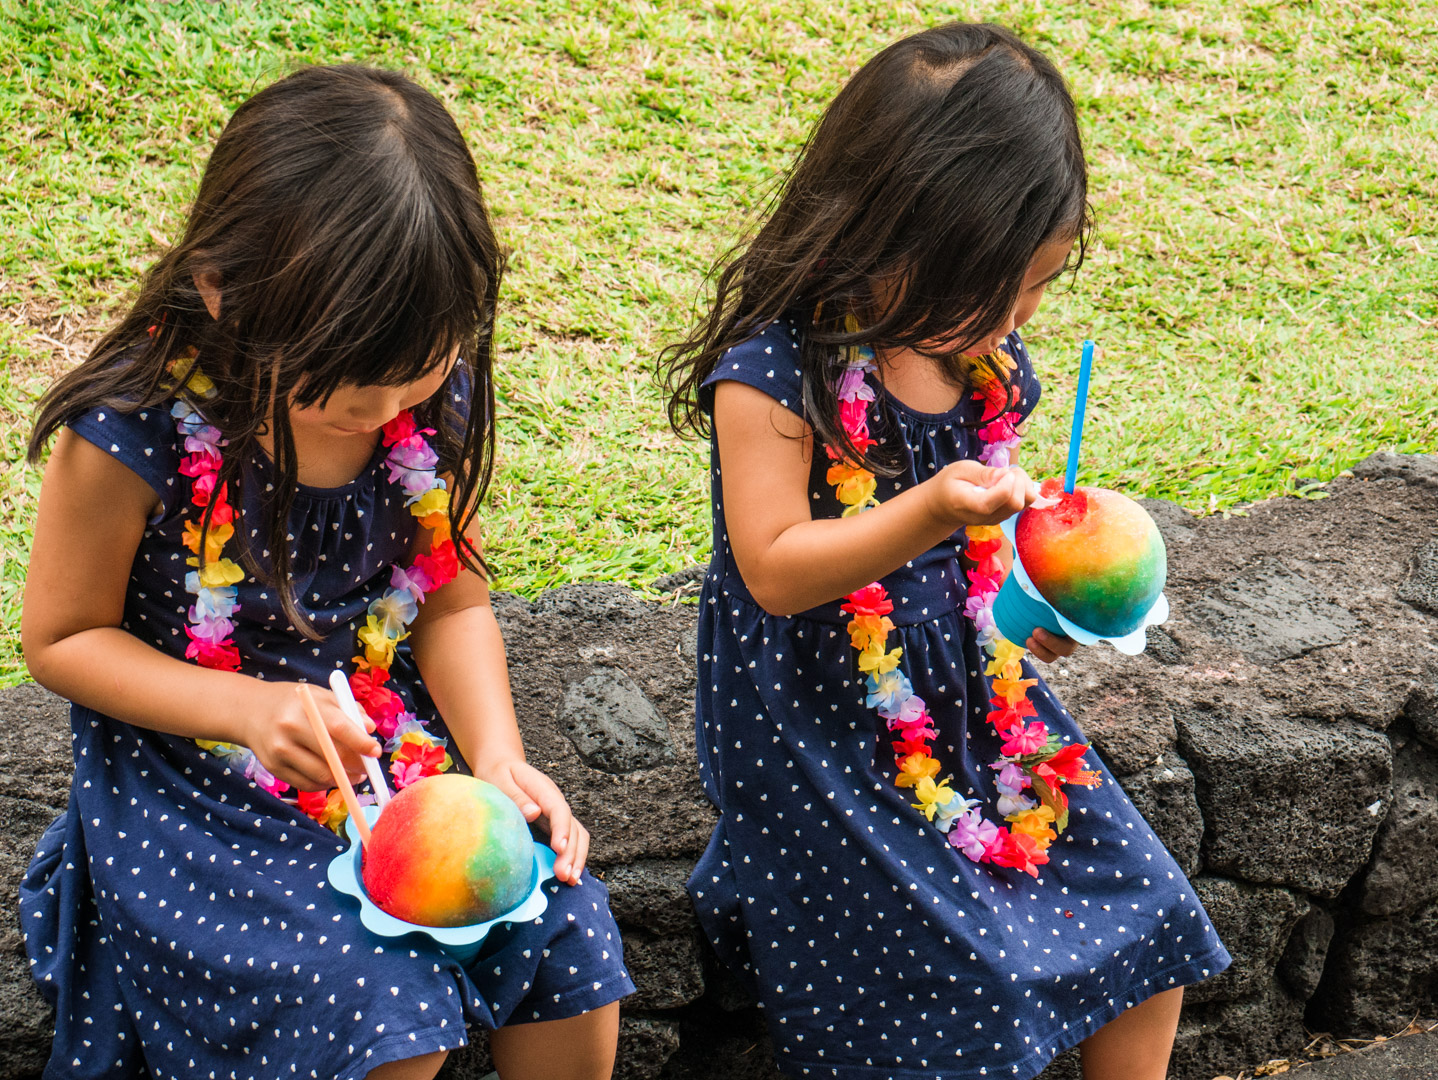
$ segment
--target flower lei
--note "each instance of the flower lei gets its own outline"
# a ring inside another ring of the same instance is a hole
[[[851,593],[840,609],[852,616],[847,628],[867,687],[866,705],[885,719],[893,737],[898,787],[914,789],[915,808],[947,835],[948,842],[970,860],[1019,869],[1037,878],[1039,866],[1049,862],[1047,849],[1068,824],[1068,801],[1063,784],[1098,785],[1099,775],[1082,769],[1085,744],[1065,744],[1040,721],[1024,722],[1038,713],[1027,693],[1038,681],[1023,678],[1022,662],[1027,650],[1003,638],[993,621],[993,604],[1007,572],[1000,557],[1003,536],[997,525],[967,528],[970,591],[965,610],[977,629],[979,642],[990,658],[984,673],[990,681],[991,709],[987,718],[1003,739],[1000,758],[989,767],[997,772],[998,812],[1008,824],[1000,827],[981,813],[979,800],[962,798],[950,785],[950,778],[937,779],[941,766],[929,749],[937,734],[926,706],[900,668],[903,648],[886,649],[894,605],[878,581]],[[868,410],[876,395],[864,376],[876,368],[874,351],[866,346],[852,347],[837,387],[841,424],[860,455],[876,444],[868,430]],[[1007,467],[1011,450],[1019,444],[1019,413],[1009,412],[1006,381],[995,372],[976,367],[972,374],[980,398],[996,415],[978,431],[985,445],[979,460],[994,467]],[[875,476],[835,447],[825,447],[832,463],[827,475],[848,518],[878,505]],[[993,361],[1006,373],[1016,367],[1011,357],[999,351]],[[859,324],[850,315],[845,329],[856,333]]]
[[[428,734],[425,722],[406,710],[401,696],[386,687],[398,643],[405,639],[426,595],[453,580],[460,568],[448,517],[450,496],[445,481],[436,475],[438,457],[425,439],[434,429],[419,429],[407,410],[382,427],[381,439],[390,450],[385,460],[391,483],[398,483],[408,497],[409,511],[431,534],[431,547],[408,567],[393,566],[388,590],[368,607],[366,621],[357,634],[360,651],[349,681],[357,701],[372,719],[390,757],[390,772],[398,788],[453,767],[445,740]],[[246,576],[242,568],[222,553],[234,534],[234,509],[218,479],[227,439],[181,398],[171,408],[185,453],[178,471],[190,480],[190,502],[201,510],[201,519],[185,521],[184,545],[192,552],[184,587],[195,599],[188,612],[186,657],[207,668],[238,672],[242,660],[232,637],[235,613],[240,609],[237,586]],[[269,773],[250,749],[223,741],[195,740],[203,749],[233,762],[252,781],[277,797],[290,787]],[[296,793],[300,810],[338,833],[348,814],[338,790]],[[173,363],[170,372],[201,400],[214,394],[213,382],[193,368],[193,356]],[[211,506],[208,529],[203,526],[203,510]]]

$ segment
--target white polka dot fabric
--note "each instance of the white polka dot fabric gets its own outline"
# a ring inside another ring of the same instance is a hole
[[[1230,963],[1189,882],[1110,775],[1098,790],[1070,789],[1074,817],[1036,880],[1016,870],[975,864],[955,852],[896,785],[887,731],[869,708],[837,602],[793,617],[770,616],[751,601],[727,546],[717,444],[713,447],[714,552],[701,601],[696,734],[701,777],[722,818],[689,884],[697,913],[716,949],[762,1000],[782,1070],[798,1077],[886,1078],[1033,1077],[1060,1051],[1155,992],[1200,981]],[[984,719],[989,707],[979,650],[962,608],[965,592],[958,534],[882,581],[896,604],[892,617],[913,689],[929,704],[939,732],[934,751],[961,794],[984,800],[992,817],[997,796],[989,764],[999,756],[999,741]],[[903,443],[901,474],[879,480],[880,500],[913,486],[954,460],[978,458],[978,403],[965,400],[947,414],[919,414],[880,392],[878,437]],[[783,321],[725,355],[707,385],[728,379],[754,385],[802,416],[798,324]],[[1067,742],[1083,738],[1075,723],[1041,683],[1034,694],[1043,720]],[[1040,390],[1022,341],[1012,335],[1021,413],[1036,406]],[[824,478],[827,459],[819,452],[809,484],[814,516],[837,516],[841,509]]]

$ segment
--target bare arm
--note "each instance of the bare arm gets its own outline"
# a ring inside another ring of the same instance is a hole
[[[271,773],[302,788],[317,789],[333,784],[289,684],[265,682],[243,674],[206,669],[166,654],[136,638],[121,626],[131,567],[157,497],[135,473],[66,428],[57,439],[42,485],[22,616],[21,636],[26,662],[36,681],[70,700],[140,727],[187,737],[237,743],[252,748]],[[357,753],[379,753],[379,745],[357,733],[335,706],[324,713],[353,777],[362,776]]]
[[[546,775],[527,763],[512,702],[502,635],[491,605],[488,585],[483,578],[462,567],[456,579],[429,595],[411,626],[411,650],[432,699],[475,776],[495,784],[511,796],[529,821],[539,821],[547,828],[556,858],[556,874],[562,880],[577,884],[587,859],[589,833],[573,816],[560,790]],[[419,548],[428,549],[428,533],[421,529]],[[479,547],[477,527],[471,526],[470,539]]]
[[[807,488],[814,445],[811,431],[799,418],[758,389],[731,380],[716,386],[714,419],[719,443],[722,489],[729,540],[741,574],[754,600],[773,615],[792,614],[844,596],[888,574],[945,539],[963,525],[996,524],[1024,507],[1038,492],[1021,469],[992,469],[971,461],[952,464],[927,481],[857,516],[840,519],[812,519]]]

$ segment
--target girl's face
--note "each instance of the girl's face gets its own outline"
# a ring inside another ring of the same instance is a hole
[[[1027,323],[1034,314],[1043,298],[1047,285],[1061,275],[1075,241],[1071,239],[1047,242],[1039,247],[1031,261],[1022,284],[1020,294],[1006,324],[1000,328],[987,340],[965,351],[964,355],[972,357],[982,356],[995,352],[1009,334]]]
[[[318,434],[348,436],[371,435],[404,410],[420,404],[434,395],[445,382],[458,359],[457,347],[447,358],[418,380],[397,386],[342,386],[334,391],[324,404],[304,407],[290,406],[291,429],[305,428]]]

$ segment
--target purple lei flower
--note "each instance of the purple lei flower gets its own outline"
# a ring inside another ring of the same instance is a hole
[[[861,366],[855,367],[851,366],[845,370],[840,380],[838,396],[841,401],[852,401],[857,400],[870,401],[874,400],[874,390],[864,381],[865,368]]]
[[[245,768],[246,777],[271,794],[277,794],[281,791],[287,789],[288,785],[280,781],[261,764],[258,758],[251,753]]]
[[[949,843],[972,861],[978,862],[998,837],[998,827],[981,816],[977,810],[970,809],[955,820],[952,830],[948,834]]]
[[[438,462],[437,454],[421,439],[412,439],[396,445],[391,449],[387,459],[390,463],[406,469],[433,472]]]
[[[1000,794],[1017,796],[1025,789],[1030,786],[1030,779],[1020,766],[1009,761],[1001,766],[994,765],[990,767],[1000,769],[996,782]]]
[[[212,644],[219,644],[229,637],[235,626],[229,618],[219,617],[203,616],[196,618],[196,610],[192,607],[190,612],[191,626],[191,632],[194,638]]]
[[[398,483],[408,496],[412,499],[423,494],[435,486],[436,479],[432,471],[410,469],[391,460],[387,460],[391,481]]]
[[[424,601],[426,593],[432,590],[434,586],[428,575],[416,565],[406,569],[395,564],[392,571],[390,583],[392,588],[398,590],[408,590],[418,603]]]

